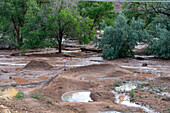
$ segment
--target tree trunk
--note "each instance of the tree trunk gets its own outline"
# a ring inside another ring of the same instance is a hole
[[[62,51],[62,41],[59,41],[58,43],[59,53],[63,52]]]
[[[59,39],[58,43],[59,49],[59,53],[63,52],[62,51],[62,42],[63,32],[60,28],[59,33]]]

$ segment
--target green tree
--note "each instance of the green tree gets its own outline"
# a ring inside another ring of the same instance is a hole
[[[150,24],[155,17],[160,14],[165,15],[169,17],[170,15],[169,11],[170,9],[170,3],[166,2],[168,3],[154,2],[127,2],[129,3],[124,3],[123,7],[124,11],[123,11],[126,17],[128,17],[130,19],[134,18],[136,19],[140,18],[144,20],[146,24],[146,26]]]
[[[61,53],[62,47],[62,40],[64,36],[73,38],[77,38],[81,40],[81,42],[83,37],[84,39],[82,40],[86,41],[88,40],[87,38],[93,34],[90,33],[92,33],[89,28],[89,24],[90,26],[92,22],[89,18],[84,18],[80,16],[78,12],[76,10],[74,6],[74,5],[70,4],[72,3],[67,1],[62,0],[63,1],[59,0],[52,2],[53,5],[51,7],[52,10],[51,11],[47,20],[47,24],[46,24],[48,35],[53,38],[56,38],[58,42],[59,52],[60,53]]]
[[[0,29],[3,36],[7,36],[11,38],[14,38],[15,40],[16,45],[18,48],[21,44],[22,46],[23,41],[23,37],[21,35],[21,27],[23,27],[24,23],[25,15],[28,7],[27,6],[26,1],[28,0],[2,0],[0,4],[0,11],[1,27]]]
[[[40,8],[39,6],[35,0],[28,0],[27,5],[28,3],[29,8],[27,10],[25,17],[25,23],[23,27],[22,28],[22,35],[24,38],[24,43],[23,48],[31,49],[44,47],[49,46],[51,45],[49,39],[48,35],[47,37],[46,26],[46,18],[48,17],[48,13],[50,9],[46,7],[41,6]]]
[[[99,48],[102,48],[103,50],[103,58],[108,59],[123,58],[129,56],[133,56],[134,54],[132,50],[134,49],[135,45],[137,45],[137,42],[142,42],[151,37],[144,28],[145,23],[141,20],[137,21],[136,22],[135,19],[132,19],[129,24],[127,17],[126,19],[121,13],[117,18],[115,22],[114,26],[110,26],[105,28],[104,30],[104,34],[100,43]]]
[[[170,18],[166,17],[168,16],[161,15],[157,17],[152,21],[152,23],[150,25],[150,29],[149,27],[150,33],[155,37],[151,39],[147,42],[149,42],[148,51],[149,54],[153,54],[159,56],[160,58],[169,59],[170,57]]]
[[[115,17],[115,14],[113,10],[114,10],[114,6],[113,2],[106,2],[90,1],[79,1],[78,4],[78,8],[81,15],[81,16],[86,17],[90,17],[88,18],[93,19],[93,23],[91,27],[91,31],[94,27],[99,26],[100,26],[100,22],[102,22],[104,20],[108,23],[112,22],[110,21],[108,20],[112,19],[113,22],[113,18]]]

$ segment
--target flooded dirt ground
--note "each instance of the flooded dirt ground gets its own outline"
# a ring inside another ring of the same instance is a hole
[[[14,87],[15,89],[24,93],[24,97],[22,100],[15,97],[7,100],[3,98],[0,98],[0,108],[1,112],[6,111],[5,113],[16,112],[22,113],[26,112],[31,113],[115,113],[113,112],[122,113],[128,113],[161,112],[170,113],[170,61],[152,58],[146,58],[141,59],[137,58],[130,58],[110,60],[109,61],[101,59],[101,53],[93,52],[81,52],[80,48],[73,48],[67,47],[63,52],[63,54],[56,54],[57,50],[53,49],[49,49],[27,50],[26,55],[24,56],[11,56],[12,52],[16,54],[19,51],[9,50],[0,50],[0,80],[1,92],[10,87]],[[24,68],[29,62],[34,61],[44,61],[53,67],[48,68]],[[67,57],[67,70],[64,72],[63,66],[63,57]],[[84,91],[88,92],[88,96],[84,95],[79,95],[77,91]],[[63,94],[68,94],[65,97],[73,102],[63,101]],[[88,99],[85,102],[84,99]],[[80,100],[82,101],[75,101]]]

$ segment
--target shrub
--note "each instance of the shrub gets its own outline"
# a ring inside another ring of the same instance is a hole
[[[115,86],[119,87],[120,85],[120,81],[116,81],[115,84]]]
[[[128,24],[128,19],[126,19],[123,15],[119,14],[115,22],[114,26],[110,26],[105,28],[104,30],[104,34],[101,41],[98,47],[103,49],[103,57],[104,59],[108,59],[123,58],[129,56],[133,56],[134,54],[134,52],[132,51],[135,47],[136,44],[137,46],[137,42],[143,42],[147,39],[151,37],[150,36],[144,29],[145,24],[144,24],[142,20],[136,21],[133,18]]]
[[[156,38],[152,38],[149,42],[149,45],[147,50],[148,54],[153,54],[161,58],[168,59],[170,58],[170,32],[169,33],[170,27],[170,19],[168,17],[164,16],[159,16],[157,17],[156,17],[150,25],[150,34],[151,34]]]
[[[17,95],[16,96],[17,98],[22,99],[24,98],[24,93],[20,91],[19,91]]]
[[[47,102],[51,104],[53,104],[53,101],[51,99],[47,99]]]
[[[133,97],[134,97],[134,92],[133,88],[130,92],[130,96]]]
[[[38,100],[42,97],[37,90],[36,93],[31,97],[37,99],[38,99]]]

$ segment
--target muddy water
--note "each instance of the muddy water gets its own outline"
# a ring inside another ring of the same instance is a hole
[[[67,92],[62,95],[61,99],[66,102],[88,102],[93,101],[90,97],[91,92],[89,91],[69,91],[71,92]]]
[[[114,90],[110,91],[114,94],[115,94],[115,100],[116,98],[115,103],[129,107],[137,107],[142,108],[145,112],[150,113],[160,113],[152,109],[148,106],[145,106],[138,104],[130,102],[130,96],[126,93],[120,94],[114,91]]]
[[[122,85],[118,87],[115,87],[115,90],[118,91],[129,91],[133,89],[136,89],[137,87],[137,83],[133,82],[129,82],[127,83]]]
[[[150,113],[156,113],[158,112],[152,109],[148,106],[145,106],[131,102],[130,101],[130,97],[128,93],[119,93],[117,92],[124,91],[129,91],[133,89],[136,89],[137,87],[137,82],[129,82],[127,83],[122,85],[118,87],[115,87],[115,89],[116,91],[113,90],[111,91],[114,95],[115,93],[115,103],[125,106],[130,107],[138,107],[142,108],[145,112]]]

